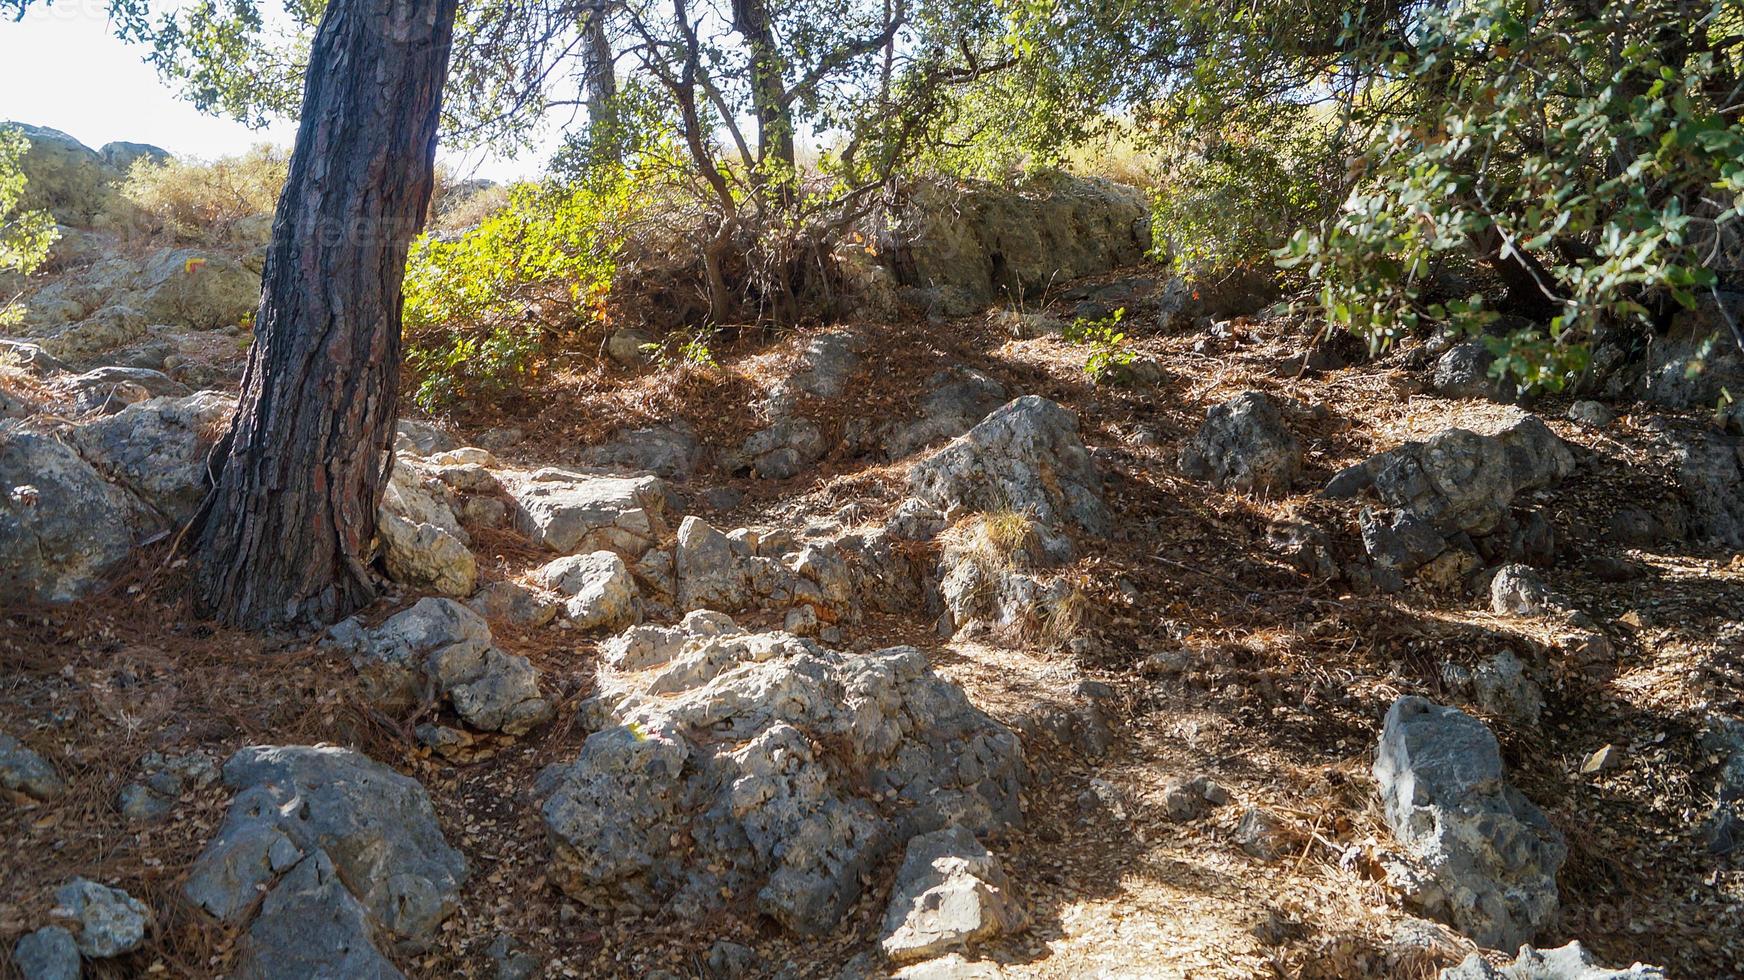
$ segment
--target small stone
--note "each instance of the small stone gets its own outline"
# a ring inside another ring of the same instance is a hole
[[[1281,823],[1273,814],[1259,807],[1249,807],[1243,813],[1235,829],[1234,838],[1239,847],[1251,856],[1268,861],[1275,860],[1281,855],[1284,843]]]
[[[1621,751],[1615,746],[1608,744],[1591,753],[1585,760],[1580,769],[1581,775],[1589,775],[1614,768],[1620,763]]]
[[[55,893],[56,903],[81,925],[76,939],[80,952],[93,959],[117,956],[140,948],[152,920],[151,913],[144,905],[123,891],[79,877],[60,887]]]
[[[1196,775],[1188,778],[1171,780],[1164,788],[1164,807],[1170,819],[1181,822],[1197,819],[1203,816],[1214,806],[1221,806],[1229,801],[1228,791],[1205,775]]]
[[[48,926],[36,930],[20,938],[13,950],[13,960],[24,980],[79,980],[82,971],[79,950],[73,937],[66,929],[56,926]]]
[[[1614,413],[1606,406],[1596,401],[1588,400],[1580,400],[1571,404],[1567,412],[1568,419],[1583,425],[1594,428],[1602,428],[1610,424],[1614,419]]]
[[[997,859],[967,830],[955,827],[911,839],[885,917],[881,946],[888,958],[900,962],[928,959],[1023,929],[1029,918],[1012,895],[1010,885]]]
[[[543,965],[538,957],[523,949],[513,936],[503,932],[497,936],[488,947],[487,954],[494,964],[496,980],[532,980],[539,976]]]
[[[0,733],[0,787],[40,800],[54,799],[65,792],[66,784],[52,766],[37,753],[5,733]]]

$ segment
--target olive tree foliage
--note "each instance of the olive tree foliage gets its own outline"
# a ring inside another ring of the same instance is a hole
[[[789,319],[830,289],[832,249],[918,156],[954,89],[1004,64],[1003,21],[994,8],[964,0],[468,0],[461,6],[443,111],[443,140],[447,146],[530,146],[556,124],[568,138],[557,169],[580,181],[623,164],[647,179],[667,180],[680,195],[674,211],[694,224],[714,320],[743,316]],[[149,47],[149,60],[198,107],[257,125],[294,112],[310,36],[326,0],[289,0],[269,11],[257,0],[200,0],[154,8],[148,0],[111,0],[118,32]],[[32,0],[0,0],[0,10],[21,8]],[[806,145],[819,148],[813,160],[801,152]]]

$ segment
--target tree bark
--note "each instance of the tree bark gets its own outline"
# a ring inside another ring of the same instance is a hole
[[[613,103],[617,95],[614,54],[607,30],[607,0],[594,0],[585,9],[582,25],[584,40],[583,58],[587,108],[590,130],[597,137],[613,126],[615,114]],[[614,147],[613,158],[619,156]]]
[[[376,588],[369,568],[379,503],[391,468],[401,357],[401,287],[409,240],[420,230],[432,187],[437,125],[458,0],[333,0],[327,6],[310,54],[301,119],[288,178],[279,201],[263,275],[263,293],[237,413],[214,455],[216,484],[205,505],[197,540],[193,581],[196,609],[229,625],[247,628],[332,621],[372,601]]]

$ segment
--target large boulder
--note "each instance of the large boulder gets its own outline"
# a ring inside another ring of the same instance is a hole
[[[1399,871],[1398,880],[1410,899],[1429,915],[1445,920],[1482,946],[1513,949],[1553,923],[1558,911],[1557,872],[1567,856],[1567,845],[1539,808],[1505,780],[1498,744],[1486,725],[1460,711],[1408,695],[1397,700],[1387,713],[1373,769],[1380,788],[1386,821],[1414,864]]]
[[[859,894],[872,867],[913,836],[954,824],[976,833],[1014,826],[1021,820],[1019,792],[1026,770],[1017,736],[970,704],[961,689],[932,672],[922,651],[902,646],[859,655],[836,652],[784,633],[746,633],[720,613],[696,612],[679,627],[635,627],[604,649],[596,694],[581,716],[594,729],[575,758],[541,774],[542,813],[553,853],[550,877],[571,897],[591,907],[702,914],[727,894],[755,895],[759,909],[792,930],[813,934],[830,929]]]
[[[71,448],[49,436],[21,429],[0,427],[0,603],[25,601],[68,602],[92,590],[129,552],[151,521],[140,503],[124,490],[108,482]]]
[[[1732,401],[1725,395],[1744,390],[1744,352],[1740,351],[1727,318],[1744,326],[1744,292],[1721,292],[1717,299],[1711,294],[1700,294],[1693,308],[1678,311],[1666,333],[1654,337],[1647,350],[1641,390],[1644,400],[1664,407],[1715,410]]]
[[[1017,901],[1000,862],[969,831],[957,826],[911,838],[885,914],[881,947],[887,957],[900,963],[921,960],[961,951],[1000,936],[1022,930],[1029,918]]]
[[[1675,477],[1689,508],[1689,534],[1697,540],[1732,548],[1744,547],[1744,468],[1744,442],[1734,435],[1702,430],[1667,433],[1672,447]]]
[[[558,558],[537,570],[533,575],[540,585],[565,597],[564,612],[571,623],[581,629],[607,628],[618,629],[634,624],[640,616],[640,595],[631,571],[620,556],[610,550]]]
[[[548,467],[531,473],[507,474],[506,483],[516,505],[515,517],[518,529],[536,542],[562,555],[608,549],[632,558],[643,554],[666,534],[666,485],[659,477],[592,475]]]
[[[957,439],[911,467],[908,478],[912,495],[950,517],[973,512],[1018,511],[1045,525],[1061,528],[1071,525],[1094,534],[1108,531],[1110,515],[1101,497],[1102,478],[1078,434],[1076,417],[1057,403],[1032,394],[1007,403]]]
[[[0,125],[20,130],[30,145],[19,164],[26,181],[21,206],[28,210],[47,209],[61,222],[80,227],[92,226],[114,197],[113,182],[121,175],[103,162],[99,154],[64,132],[48,128],[8,122]]]
[[[1192,478],[1208,481],[1216,487],[1270,496],[1287,494],[1302,466],[1302,449],[1296,436],[1286,423],[1277,401],[1263,391],[1246,391],[1209,410],[1207,419],[1181,452],[1180,469]]]
[[[224,783],[237,792],[219,832],[193,864],[183,891],[189,901],[232,927],[242,925],[259,902],[234,975],[246,977],[398,977],[379,949],[423,949],[459,903],[459,891],[469,875],[465,858],[447,843],[424,788],[415,781],[352,750],[320,746],[257,746],[240,750],[223,766]]]
[[[430,589],[442,595],[464,598],[471,595],[477,583],[478,571],[476,558],[461,539],[451,532],[435,524],[414,523],[384,509],[378,516],[378,538],[386,571],[390,579],[419,588]]]
[[[201,392],[183,398],[161,397],[134,403],[118,413],[78,427],[72,436],[81,454],[110,480],[126,488],[170,524],[179,527],[193,517],[209,486],[207,457],[235,411],[235,399],[215,392]]]
[[[1515,960],[1500,967],[1491,966],[1479,953],[1471,953],[1459,964],[1440,971],[1439,980],[1665,980],[1666,974],[1662,969],[1637,962],[1628,968],[1616,969],[1596,965],[1593,956],[1576,941],[1561,947],[1542,951],[1529,946],[1521,946]]]
[[[260,305],[261,276],[226,254],[193,249],[162,250],[153,256],[144,271],[142,288],[137,307],[152,322],[206,330],[238,325]]]
[[[1141,190],[1105,179],[1052,174],[1038,177],[1016,188],[981,182],[925,184],[916,190],[893,222],[891,255],[898,281],[905,286],[934,292],[946,314],[968,313],[1002,297],[1022,298],[1058,283],[1141,262],[1152,246],[1149,204]]]

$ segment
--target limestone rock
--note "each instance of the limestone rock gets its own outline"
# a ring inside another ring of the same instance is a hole
[[[631,625],[639,618],[640,595],[630,570],[621,557],[611,551],[598,551],[592,553],[559,558],[538,569],[533,575],[539,584],[565,597],[564,610],[567,617],[579,629],[603,628],[618,629]]]
[[[73,937],[67,930],[58,926],[46,926],[20,937],[13,950],[13,962],[24,980],[79,980],[81,973],[80,953]]]
[[[1151,247],[1150,210],[1142,191],[1106,179],[1048,175],[1017,188],[977,182],[923,185],[898,214],[891,230],[897,246],[891,252],[901,285],[950,293],[942,313],[966,313],[1002,296],[1021,297],[1057,283],[1138,263]]]
[[[194,863],[183,891],[189,901],[229,924],[239,925],[263,889],[271,888],[252,927],[238,975],[277,978],[304,977],[396,976],[378,950],[379,943],[410,951],[423,948],[457,904],[468,873],[464,857],[447,844],[424,789],[417,782],[353,751],[323,746],[258,746],[242,749],[224,765],[224,783],[237,793],[217,834]]]
[[[1283,418],[1277,401],[1262,391],[1246,391],[1211,409],[1206,421],[1181,452],[1180,466],[1188,476],[1212,483],[1217,487],[1270,496],[1287,494],[1302,465],[1301,445]]]
[[[1492,610],[1500,615],[1539,616],[1574,613],[1575,609],[1570,600],[1548,588],[1533,568],[1520,564],[1510,564],[1498,569],[1492,580],[1490,589]]]
[[[64,602],[80,597],[100,584],[105,575],[127,555],[150,522],[141,505],[130,494],[104,480],[96,470],[69,447],[51,437],[20,429],[0,428],[0,603],[25,601]]]
[[[218,779],[219,771],[213,759],[205,753],[197,751],[181,755],[167,757],[157,752],[149,752],[141,759],[139,780],[124,786],[117,797],[118,809],[130,819],[139,821],[160,819],[168,814],[183,792],[205,788]]]
[[[396,426],[396,452],[421,456],[428,456],[458,447],[458,442],[451,435],[436,426],[411,419],[400,419]]]
[[[378,514],[378,524],[383,516],[391,514],[413,525],[430,524],[446,532],[464,545],[471,542],[455,512],[457,501],[451,490],[434,475],[432,468],[420,461],[396,457]]]
[[[202,392],[182,398],[154,398],[133,404],[114,415],[78,427],[72,436],[81,455],[112,481],[131,491],[173,526],[179,528],[193,517],[209,486],[208,457],[216,441],[221,438],[235,410],[235,400],[215,392]]]
[[[149,909],[124,891],[79,877],[58,888],[55,893],[56,906],[80,924],[76,941],[81,954],[94,959],[118,956],[140,947],[153,920]]]
[[[478,573],[476,557],[456,535],[434,524],[413,523],[385,509],[378,516],[378,534],[384,564],[389,578],[418,588],[429,588],[445,596],[466,597],[472,593],[476,585]]]
[[[929,381],[930,392],[920,401],[920,418],[891,427],[883,437],[882,446],[886,458],[899,459],[932,444],[959,436],[983,420],[990,413],[1005,403],[1008,397],[1005,387],[991,377],[973,369],[957,368],[934,376]]]
[[[1562,947],[1540,951],[1530,946],[1521,946],[1515,961],[1499,968],[1491,966],[1480,954],[1472,953],[1459,965],[1441,970],[1438,980],[1665,980],[1666,974],[1660,968],[1637,963],[1626,969],[1613,969],[1596,965],[1592,956],[1576,941]]]
[[[488,620],[504,622],[521,627],[545,626],[554,619],[561,608],[560,604],[539,592],[514,582],[500,581],[486,585],[467,601],[467,606]]]
[[[1739,487],[1744,484],[1744,444],[1738,437],[1709,431],[1669,433],[1669,439],[1674,455],[1676,479],[1690,510],[1690,535],[1698,540],[1714,542],[1730,548],[1744,547],[1744,495],[1739,494]]]
[[[1000,862],[967,830],[953,827],[911,838],[885,915],[881,948],[889,958],[900,963],[921,960],[967,949],[994,938],[1020,931],[1027,925],[1028,916],[1016,899]]]
[[[673,909],[694,915],[714,906],[723,891],[757,896],[758,907],[793,931],[827,931],[860,893],[862,874],[910,836],[953,824],[974,832],[1009,826],[1021,820],[1017,793],[1025,771],[1020,745],[1012,733],[970,705],[960,689],[932,673],[922,652],[903,646],[861,655],[839,653],[782,633],[746,633],[720,614],[693,613],[680,627],[637,627],[607,646],[598,678],[599,694],[583,708],[583,720],[596,729],[573,760],[541,774],[542,813],[554,853],[550,876],[571,897],[594,908]]]
[[[1445,920],[1482,946],[1505,948],[1524,942],[1555,919],[1559,905],[1555,876],[1567,855],[1566,843],[1538,808],[1505,780],[1497,740],[1481,722],[1455,709],[1437,705],[1418,697],[1401,697],[1388,711],[1374,766],[1388,824],[1423,873],[1406,880],[1407,895],[1429,915]]]
[[[396,709],[408,708],[431,693],[446,696],[461,717],[476,728],[519,736],[548,720],[555,710],[539,689],[540,675],[525,657],[511,656],[493,646],[488,624],[477,613],[452,599],[427,597],[372,629],[364,629],[350,619],[328,630],[331,641],[353,654],[353,661],[371,681],[372,692],[384,705]]]
[[[260,306],[261,277],[224,253],[191,249],[161,250],[151,258],[144,271],[138,308],[150,322],[176,325],[201,330],[237,325]]]
[[[805,467],[823,457],[829,448],[823,433],[816,423],[802,417],[784,417],[747,438],[736,451],[723,452],[719,458],[720,467],[730,473],[750,472],[759,478],[781,480],[799,475]]]
[[[1544,702],[1542,688],[1525,672],[1525,666],[1513,652],[1504,650],[1467,669],[1450,663],[1443,668],[1443,676],[1450,686],[1467,692],[1480,708],[1515,724],[1530,727],[1539,723]]]
[[[57,220],[80,227],[89,227],[115,197],[111,184],[122,175],[106,165],[97,153],[67,134],[50,128],[6,123],[21,130],[30,146],[20,161],[20,168],[26,179],[21,207],[27,210],[45,209],[51,211]]]
[[[574,554],[586,551],[611,550],[631,558],[640,556],[666,534],[666,485],[657,477],[592,476],[558,469],[545,469],[517,476],[506,482],[515,501],[517,526],[524,534],[558,554]]]
[[[683,421],[670,424],[619,430],[606,443],[590,448],[584,456],[590,465],[650,472],[667,479],[682,479],[694,472],[703,460],[703,448],[692,427]]]
[[[1437,394],[1452,398],[1471,398],[1502,402],[1510,401],[1513,387],[1506,379],[1496,377],[1490,372],[1495,356],[1480,343],[1466,342],[1454,345],[1437,360],[1433,370],[1432,387]]]
[[[909,483],[913,495],[944,513],[1013,510],[1026,513],[1042,524],[1061,527],[1072,524],[1092,533],[1105,533],[1111,520],[1101,496],[1101,476],[1078,435],[1076,417],[1056,403],[1037,396],[1024,396],[1004,405],[960,437],[910,468]]]
[[[55,769],[37,753],[11,736],[0,731],[0,787],[13,792],[18,792],[35,799],[44,801],[56,798],[65,792],[66,784]]]

